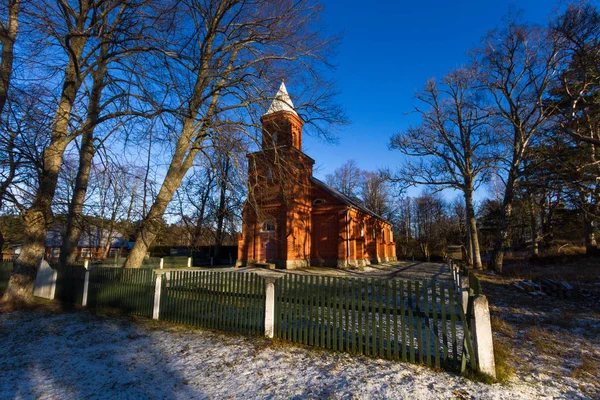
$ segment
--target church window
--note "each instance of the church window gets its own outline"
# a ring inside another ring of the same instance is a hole
[[[324,199],[318,198],[313,201],[313,205],[320,205],[325,203]]]
[[[276,133],[272,135],[272,139],[274,144],[277,144],[278,142],[278,134]]]
[[[268,167],[266,179],[270,184],[273,180],[273,172],[271,167]]]
[[[265,232],[274,232],[275,230],[275,225],[272,221],[268,220],[264,222],[262,226],[262,231]]]
[[[372,233],[372,239],[375,240],[376,240],[376,228],[373,228]]]

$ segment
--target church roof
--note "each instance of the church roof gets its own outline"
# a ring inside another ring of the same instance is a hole
[[[270,106],[268,110],[264,115],[268,115],[280,111],[286,111],[294,113],[292,114],[298,115],[294,108],[294,106],[285,86],[284,82],[282,81],[281,85]]]
[[[311,177],[312,182],[341,202],[349,206],[357,209],[369,215],[379,219],[387,223],[391,224],[390,222],[381,216],[375,213],[361,204],[357,201],[345,195],[334,188],[314,177]]]

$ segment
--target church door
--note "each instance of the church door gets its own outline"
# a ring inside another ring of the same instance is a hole
[[[274,239],[270,239],[265,245],[265,261],[268,262],[273,262],[276,260],[277,256],[277,249],[276,242]]]

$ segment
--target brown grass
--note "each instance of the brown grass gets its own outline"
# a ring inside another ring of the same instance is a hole
[[[574,368],[571,372],[571,377],[578,379],[597,379],[598,375],[600,375],[600,362],[592,357],[591,352],[587,351],[582,351],[580,356],[581,364]]]
[[[498,382],[505,383],[513,376],[515,372],[515,368],[511,365],[511,361],[513,361],[513,357],[514,351],[510,348],[508,340],[494,340],[494,352],[496,372],[496,378]]]
[[[563,344],[555,338],[555,336],[548,330],[537,327],[533,327],[524,333],[524,339],[534,344],[535,347],[538,352],[543,354],[555,356],[565,356],[567,352]]]
[[[511,339],[516,339],[516,333],[513,327],[504,320],[499,318],[492,317],[491,322],[492,332],[497,332]]]

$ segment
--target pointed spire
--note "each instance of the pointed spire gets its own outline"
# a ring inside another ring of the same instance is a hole
[[[288,111],[298,115],[295,110],[291,99],[288,93],[285,85],[283,80],[278,91],[274,98],[274,99],[265,115],[271,114],[280,111]]]

